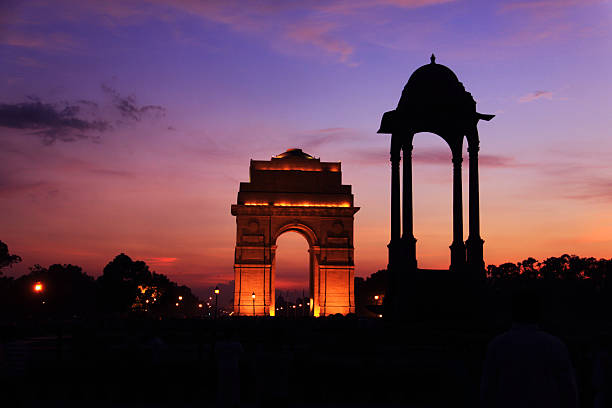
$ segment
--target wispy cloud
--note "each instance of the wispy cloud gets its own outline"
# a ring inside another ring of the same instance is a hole
[[[412,163],[430,165],[442,165],[451,166],[451,154],[450,149],[436,148],[431,148],[427,149],[414,149],[412,157]],[[518,162],[515,158],[501,155],[483,154],[479,154],[479,166],[492,168],[525,167],[533,166],[531,164]],[[351,156],[354,161],[358,162],[363,165],[381,165],[389,162],[390,154],[386,151],[357,150]]]
[[[338,0],[321,3],[314,6],[321,10],[332,13],[344,14],[363,9],[368,9],[380,7],[390,7],[411,9],[436,5],[452,2],[456,0]]]
[[[139,106],[136,104],[136,100],[134,96],[123,96],[114,89],[106,85],[102,85],[102,90],[107,94],[111,96],[114,106],[120,114],[122,118],[132,121],[141,121],[143,117],[149,114],[159,118],[165,114],[165,108],[158,105],[151,105]]]
[[[17,47],[48,50],[65,51],[75,49],[80,47],[80,42],[72,36],[65,33],[34,33],[15,31],[9,31],[0,36],[0,44]]]
[[[0,196],[13,197],[20,194],[33,192],[34,191],[47,191],[55,189],[54,185],[48,182],[44,181],[32,181],[22,182],[6,177],[2,177],[0,180]]]
[[[354,51],[354,47],[342,40],[334,37],[333,32],[336,27],[334,23],[326,22],[308,21],[290,28],[286,34],[288,38],[298,43],[305,43],[317,47],[329,54],[336,56],[340,62],[347,63],[351,55]]]
[[[603,3],[607,2],[607,0],[541,0],[539,1],[518,1],[505,3],[500,8],[500,12],[508,12],[524,10],[535,12],[547,12],[578,6],[584,6],[592,4]]]
[[[88,137],[87,135],[93,133],[97,134],[111,129],[110,122],[103,120],[90,120],[79,118],[81,108],[80,104],[56,104],[44,103],[35,98],[27,102],[12,104],[0,104],[0,127],[18,129],[33,130],[32,134],[39,136],[47,144],[51,144],[57,140],[69,142]]]
[[[580,183],[575,183],[571,189],[564,191],[563,196],[564,198],[576,200],[591,200],[612,202],[612,178],[606,179],[602,178],[592,179],[592,178]]]
[[[145,262],[153,266],[167,265],[175,263],[179,258],[173,257],[151,257],[153,258],[148,258],[144,259]]]
[[[540,99],[547,99],[549,100],[553,99],[553,93],[549,91],[537,90],[539,91],[532,92],[522,96],[518,98],[518,102],[521,103],[526,103],[534,101]]]
[[[328,144],[341,143],[349,139],[354,139],[356,136],[354,129],[337,127],[338,128],[332,128],[318,129],[305,132],[303,136],[300,136],[300,145],[304,149],[313,151]]]
[[[100,119],[101,110],[97,102],[82,99],[74,102],[42,102],[38,97],[31,97],[25,102],[0,104],[0,127],[30,131],[29,134],[39,136],[45,144],[51,144],[57,141],[68,142],[73,142],[80,139],[87,139],[98,140],[101,134],[115,129],[113,122],[117,125],[133,122],[138,122],[150,116],[157,118],[165,114],[165,109],[157,105],[149,105],[139,106],[134,96],[123,96],[113,88],[103,85],[102,90],[111,97],[111,106],[118,118],[112,116]]]
[[[386,9],[415,9],[449,3],[456,0],[343,0],[294,2],[282,1],[265,2],[254,0],[208,0],[204,1],[188,0],[149,0],[138,2],[84,0],[76,4],[64,0],[61,15],[66,19],[77,21],[85,14],[93,14],[104,24],[133,24],[149,18],[162,19],[167,22],[171,22],[181,15],[195,16],[204,20],[225,25],[234,31],[258,35],[273,44],[275,48],[282,52],[293,54],[301,51],[295,48],[305,47],[306,54],[310,55],[309,47],[320,52],[327,58],[352,66],[358,64],[350,59],[355,52],[356,46],[353,40],[345,35],[342,30],[347,22],[346,15],[358,12],[375,11]],[[43,46],[42,42],[38,39],[36,46]]]
[[[519,28],[499,41],[501,45],[520,47],[538,42],[545,41],[549,42],[566,38],[571,35],[588,36],[596,35],[600,32],[599,23],[590,20],[587,24],[581,23],[575,17],[577,11],[586,7],[599,5],[608,2],[608,0],[538,0],[536,1],[512,1],[503,3],[497,11],[501,14],[510,14],[520,19]]]

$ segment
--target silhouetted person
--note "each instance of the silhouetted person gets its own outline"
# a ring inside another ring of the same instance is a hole
[[[240,357],[244,350],[239,341],[234,338],[232,330],[228,328],[225,333],[225,339],[215,344],[215,354],[217,366],[218,379],[217,390],[217,407],[238,407],[240,403]]]
[[[527,291],[518,291],[513,296],[513,328],[493,339],[488,346],[481,384],[481,404],[482,408],[505,407],[578,407],[577,389],[572,366],[567,348],[560,339],[539,329],[537,323],[540,309],[539,298],[535,292]]]

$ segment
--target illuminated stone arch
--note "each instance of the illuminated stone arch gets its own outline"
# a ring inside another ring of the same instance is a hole
[[[310,314],[314,316],[354,313],[354,257],[353,234],[354,214],[360,209],[353,206],[353,197],[350,185],[342,185],[340,162],[323,162],[297,149],[291,149],[267,161],[250,161],[250,183],[241,183],[237,201],[231,208],[237,224],[234,271],[235,275],[234,312],[239,315],[275,315],[275,261],[278,237],[289,231],[299,232],[309,244],[309,298]],[[251,294],[255,294],[254,302]]]

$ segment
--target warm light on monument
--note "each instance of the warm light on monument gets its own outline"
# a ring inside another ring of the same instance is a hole
[[[251,160],[249,172],[251,182],[240,184],[237,201],[231,208],[232,215],[236,216],[236,244],[234,268],[235,274],[234,309],[238,315],[255,315],[254,297],[249,302],[249,295],[256,290],[258,294],[257,311],[259,315],[275,315],[276,242],[279,236],[288,231],[295,231],[304,237],[309,244],[310,262],[309,314],[313,316],[354,313],[354,261],[353,232],[354,214],[360,209],[353,206],[354,199],[351,186],[342,184],[341,162],[322,162],[298,149],[290,149],[268,161]]]
[[[244,205],[249,206],[268,206],[291,207],[349,207],[352,205],[348,202],[342,203],[327,203],[305,202],[295,202],[297,203],[289,202],[277,202],[272,204],[264,202],[245,202]]]

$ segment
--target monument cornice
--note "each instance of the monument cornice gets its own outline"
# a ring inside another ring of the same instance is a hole
[[[361,207],[318,207],[296,206],[253,205],[232,204],[231,209],[231,214],[235,216],[240,215],[269,216],[302,216],[333,217],[352,217]]]

